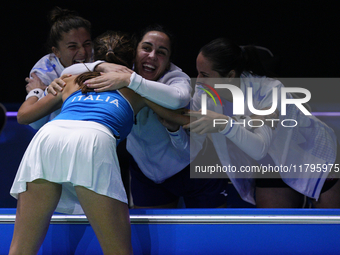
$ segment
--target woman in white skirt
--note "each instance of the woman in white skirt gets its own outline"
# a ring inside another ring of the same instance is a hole
[[[161,107],[143,98],[128,88],[115,91],[96,93],[83,84],[86,80],[101,75],[96,72],[86,72],[88,68],[92,71],[97,63],[89,64],[75,64],[65,69],[59,82],[67,83],[63,91],[56,96],[50,94],[38,101],[36,97],[29,98],[20,108],[18,114],[18,123],[27,124],[62,106],[61,113],[54,119],[42,127],[33,138],[24,155],[11,190],[11,195],[18,199],[16,219],[10,254],[37,254],[47,232],[50,220],[54,211],[69,213],[85,213],[96,234],[104,254],[132,254],[131,235],[127,199],[121,177],[116,151],[116,145],[128,135],[132,127],[135,115],[146,105],[150,107],[163,118],[175,121],[182,125],[188,122],[188,117],[182,116]],[[114,33],[108,36],[116,38],[118,34]],[[123,42],[120,47],[128,47]],[[115,54],[119,53],[118,47]]]

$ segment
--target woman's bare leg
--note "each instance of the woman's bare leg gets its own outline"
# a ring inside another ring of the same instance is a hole
[[[27,184],[27,190],[24,192],[19,194],[17,205],[16,217],[13,237],[9,254],[37,254],[47,232],[50,222],[51,217],[59,201],[61,193],[61,185],[44,180],[39,179]]]
[[[74,186],[81,205],[95,233],[102,248],[104,254],[132,254],[131,235],[131,231],[128,207],[128,205],[122,202],[103,195],[98,194],[82,186]]]

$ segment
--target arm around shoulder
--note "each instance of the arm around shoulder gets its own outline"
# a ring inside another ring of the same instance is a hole
[[[166,77],[161,78],[160,81],[152,81],[144,79],[139,74],[133,73],[130,79],[130,83],[128,87],[137,93],[146,98],[164,107],[171,109],[178,109],[184,107],[189,103],[190,99],[191,89],[189,77],[185,78],[180,76],[179,77],[172,75],[165,75]],[[181,72],[175,72],[178,73],[183,73]]]

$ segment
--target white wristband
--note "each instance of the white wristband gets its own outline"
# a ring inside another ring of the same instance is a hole
[[[48,85],[44,91],[43,95],[46,96],[48,93],[48,87],[49,87]]]
[[[44,91],[42,89],[38,88],[32,90],[27,94],[26,99],[27,100],[29,98],[34,96],[38,98],[38,99],[43,95]]]

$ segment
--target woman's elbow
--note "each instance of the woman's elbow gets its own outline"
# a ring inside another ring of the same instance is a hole
[[[25,112],[23,112],[19,110],[17,114],[17,121],[19,124],[26,125],[30,124],[32,122]]]
[[[28,125],[29,124],[25,118],[26,117],[24,117],[20,115],[19,114],[18,112],[17,118],[17,122],[20,124],[24,125]]]
[[[258,161],[259,160],[263,159],[266,155],[267,154],[262,153],[264,154],[260,153],[262,154],[256,154],[252,156],[252,158]]]
[[[179,96],[176,101],[175,99],[173,106],[172,104],[173,111],[174,110],[187,107],[190,101],[190,95],[181,95],[183,96]]]
[[[253,150],[254,153],[253,154],[251,157],[256,160],[260,160],[264,158],[268,153],[268,149],[267,147],[263,147],[263,148],[257,150]]]

